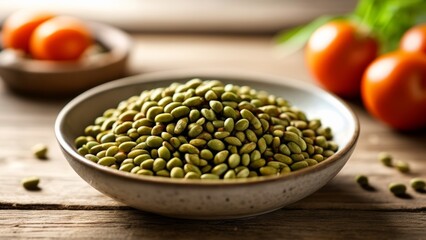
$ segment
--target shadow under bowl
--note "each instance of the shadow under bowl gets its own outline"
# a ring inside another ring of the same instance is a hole
[[[345,164],[354,150],[359,134],[359,124],[356,117],[346,104],[323,90],[309,84],[286,79],[281,77],[247,73],[208,71],[169,71],[135,76],[104,84],[94,88],[80,95],[67,104],[58,115],[55,126],[56,137],[65,156],[72,168],[87,182],[94,188],[116,200],[138,209],[171,217],[195,219],[225,219],[252,216],[272,211],[304,198],[318,190],[333,178]],[[83,133],[83,129],[109,108],[117,106],[118,102],[149,89],[168,86],[173,82],[184,82],[192,78],[215,79],[239,85],[247,85],[258,90],[263,90],[286,99],[306,113],[309,119],[320,118],[324,126],[330,126],[334,133],[334,140],[339,146],[339,150],[331,157],[316,165],[284,175],[244,179],[222,180],[175,179],[159,177],[143,176],[120,171],[99,165],[88,160],[78,154],[74,146],[74,139]]]

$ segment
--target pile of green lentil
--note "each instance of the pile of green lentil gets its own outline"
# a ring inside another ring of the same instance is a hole
[[[290,105],[285,99],[271,95],[263,91],[257,91],[249,87],[226,84],[216,80],[203,81],[199,79],[192,79],[183,84],[174,83],[167,87],[143,91],[139,96],[134,96],[120,102],[116,108],[107,110],[90,125],[85,128],[84,135],[76,138],[75,143],[78,152],[90,161],[119,170],[136,174],[178,178],[225,179],[284,174],[317,164],[334,154],[339,147],[332,140],[332,133],[330,127],[323,127],[318,119],[308,120],[304,112]]]

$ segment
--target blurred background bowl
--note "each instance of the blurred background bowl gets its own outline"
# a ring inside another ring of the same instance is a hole
[[[181,218],[206,219],[215,219],[236,218],[256,215],[275,210],[306,197],[319,189],[331,180],[343,167],[354,150],[359,134],[359,123],[352,111],[341,101],[328,93],[312,85],[279,77],[248,73],[229,73],[206,71],[180,71],[161,72],[135,76],[104,84],[94,88],[80,95],[67,104],[58,115],[55,126],[55,134],[62,150],[71,167],[88,183],[94,188],[116,200],[138,209],[163,215]],[[78,154],[74,146],[74,139],[83,134],[84,128],[90,124],[108,108],[116,107],[120,101],[139,94],[144,90],[167,86],[174,82],[183,82],[196,77],[206,80],[215,79],[239,85],[246,85],[258,90],[262,90],[286,99],[306,113],[309,119],[320,118],[324,126],[330,126],[334,134],[333,140],[339,145],[339,150],[331,157],[316,165],[285,175],[244,179],[219,180],[178,179],[150,176],[141,176],[105,167],[90,161]]]
[[[65,62],[38,60],[20,57],[3,50],[0,54],[0,76],[3,80],[8,88],[18,93],[33,96],[56,97],[61,97],[75,95],[95,86],[124,76],[126,69],[126,64],[131,48],[131,38],[124,32],[111,26],[95,22],[86,22],[93,35],[97,44],[97,48],[103,51],[90,54],[75,62]]]

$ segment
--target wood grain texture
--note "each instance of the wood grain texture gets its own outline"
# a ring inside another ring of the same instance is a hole
[[[426,215],[422,213],[360,211],[320,210],[316,211],[304,210],[281,210],[257,217],[236,220],[214,221],[186,220],[167,218],[131,210],[109,210],[102,211],[94,210],[90,211],[48,210],[43,211],[35,210],[22,211],[12,210],[0,210],[0,214],[5,218],[0,218],[0,236],[6,238],[44,238],[113,239],[249,239],[385,239],[424,239],[424,229],[426,225]]]
[[[409,198],[397,198],[388,192],[387,185],[391,182],[407,183],[413,177],[426,177],[426,132],[398,133],[377,122],[364,110],[359,102],[347,102],[361,121],[361,133],[356,150],[344,169],[326,186],[314,194],[281,210],[254,218],[232,221],[199,222],[170,219],[134,210],[99,193],[82,180],[70,167],[61,153],[55,139],[53,127],[57,113],[69,99],[55,100],[27,98],[10,93],[0,81],[0,199],[0,239],[36,237],[34,238],[66,237],[95,238],[101,235],[110,238],[121,237],[125,238],[144,237],[148,239],[172,238],[177,239],[192,239],[202,236],[208,239],[243,237],[247,239],[279,239],[285,237],[300,239],[335,239],[339,238],[362,239],[423,239],[426,222],[426,194],[408,190]],[[195,68],[235,69],[255,71],[298,79],[303,83],[312,81],[303,64],[303,55],[298,53],[286,58],[268,36],[239,37],[235,36],[181,35],[140,35],[135,36],[135,47],[129,63],[129,73],[134,74],[172,69]],[[382,151],[388,151],[397,159],[409,162],[413,172],[402,175],[394,169],[382,166],[377,160],[377,154]],[[41,190],[33,192],[24,190],[20,185],[21,178],[34,175],[39,176]],[[49,146],[48,160],[36,160],[31,153],[31,146],[41,141]],[[367,175],[376,191],[366,191],[355,184],[354,177],[361,173]],[[169,231],[162,231],[168,225]]]

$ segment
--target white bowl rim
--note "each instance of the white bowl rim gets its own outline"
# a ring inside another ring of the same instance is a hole
[[[161,71],[136,75],[105,83],[88,90],[80,94],[65,105],[58,115],[54,127],[56,137],[59,144],[67,153],[73,157],[72,161],[77,161],[89,168],[93,169],[112,176],[124,178],[128,180],[141,182],[151,184],[161,184],[171,186],[176,185],[176,186],[221,187],[252,184],[256,184],[279,181],[298,178],[306,174],[323,170],[333,163],[343,159],[341,157],[351,150],[356,144],[360,131],[360,127],[358,118],[347,104],[338,97],[310,83],[303,82],[303,89],[300,83],[292,79],[280,76],[248,71],[234,70],[228,70],[209,68],[207,69],[185,69]],[[154,176],[143,176],[113,169],[97,164],[86,159],[75,151],[73,146],[69,145],[62,134],[61,129],[64,119],[68,112],[87,98],[93,97],[102,92],[117,87],[121,87],[142,82],[152,82],[175,79],[184,79],[191,76],[203,78],[205,76],[211,79],[243,79],[249,82],[255,82],[264,81],[271,84],[294,87],[318,95],[322,95],[334,104],[338,105],[349,114],[351,122],[354,124],[354,130],[350,137],[350,141],[344,146],[339,146],[339,150],[333,155],[317,165],[312,166],[283,175],[271,176],[260,176],[252,178],[211,180],[209,179],[179,179]],[[280,85],[280,81],[286,83]]]

